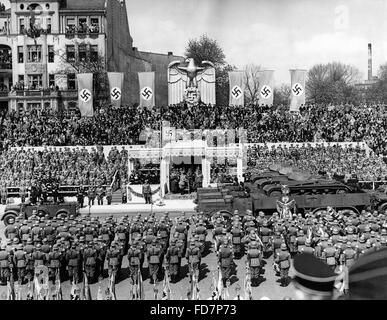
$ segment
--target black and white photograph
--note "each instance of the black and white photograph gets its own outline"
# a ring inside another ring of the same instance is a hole
[[[0,0],[0,300],[127,300],[130,305],[151,299],[149,309],[144,309],[148,320],[160,316],[176,317],[237,316],[243,311],[237,300],[296,300],[387,300],[387,1],[333,0],[321,1],[295,0]],[[185,300],[198,301],[188,309]]]

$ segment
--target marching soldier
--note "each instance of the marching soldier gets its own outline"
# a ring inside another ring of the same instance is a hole
[[[17,270],[17,276],[19,284],[23,284],[25,276],[26,276],[27,256],[26,252],[23,249],[23,248],[22,244],[19,244],[14,254],[14,265],[16,266]]]
[[[259,231],[263,245],[263,254],[264,258],[266,258],[271,249],[271,240],[270,242],[272,231],[268,228],[268,224],[267,220],[263,220],[263,224]]]
[[[46,256],[41,250],[41,246],[39,243],[35,246],[35,250],[32,254],[32,258],[34,262],[34,268],[36,268],[39,266],[45,266],[46,262]]]
[[[92,243],[89,243],[85,249],[83,253],[83,269],[85,272],[89,282],[93,282],[95,280],[96,270],[97,259],[98,257],[96,249],[94,248]]]
[[[305,235],[303,230],[299,230],[298,235],[296,238],[296,243],[297,251],[299,254],[304,246],[305,248],[305,243],[307,239]]]
[[[281,250],[281,244],[285,242],[283,236],[278,232],[277,231],[272,240],[273,246],[273,250],[274,256],[278,256],[277,255]]]
[[[354,264],[355,260],[357,257],[356,251],[351,247],[351,243],[349,242],[347,242],[347,247],[342,253],[341,258],[342,264],[349,268]]]
[[[70,281],[74,281],[75,284],[77,284],[79,279],[79,267],[81,259],[80,252],[75,243],[71,244],[71,248],[67,251],[66,256],[66,262],[67,266],[68,274]]]
[[[285,243],[283,243],[280,248],[282,250],[276,255],[275,259],[275,263],[278,265],[280,273],[281,281],[281,286],[286,286],[287,284],[289,268],[290,268],[291,258],[290,254],[287,249],[287,247]]]
[[[128,240],[127,230],[125,226],[123,221],[121,221],[115,230],[115,234],[117,238],[117,241],[123,246],[124,254],[127,250],[125,249],[127,248]]]
[[[112,274],[114,271],[117,275],[119,269],[120,255],[120,250],[117,245],[116,242],[112,241],[111,246],[107,251],[106,255],[106,259],[108,263],[108,274],[110,278]]]
[[[190,244],[188,249],[187,247],[186,258],[188,263],[190,278],[190,283],[192,279],[192,275],[195,274],[198,276],[200,272],[201,258],[201,252],[199,247],[195,245],[195,241],[190,241]]]
[[[98,240],[99,246],[97,263],[97,267],[98,269],[97,274],[99,274],[103,279],[104,269],[104,265],[107,253],[108,247],[106,243],[104,241],[101,235],[100,237],[99,235]]]
[[[328,240],[327,242],[328,246],[323,250],[321,258],[322,258],[322,260],[326,262],[329,267],[331,267],[333,272],[335,271],[337,264],[337,259],[339,258],[338,253],[331,240]]]
[[[218,261],[220,268],[222,277],[223,285],[226,286],[226,281],[230,278],[233,264],[233,260],[234,256],[232,250],[229,245],[227,239],[224,239],[223,243],[220,247],[218,257]]]
[[[241,241],[244,235],[243,231],[239,222],[236,222],[232,227],[230,232],[232,236],[232,243],[234,251],[235,256],[238,256],[243,255],[242,241]]]
[[[48,244],[53,245],[55,241],[56,231],[53,227],[51,221],[49,221],[51,220],[47,221],[45,226],[43,228],[42,233],[43,237],[47,239]]]
[[[4,286],[10,277],[11,273],[11,256],[6,250],[6,245],[2,244],[0,248],[0,278],[1,282]]]
[[[34,251],[35,247],[34,249],[33,243],[31,238],[30,238],[28,239],[27,239],[25,247],[24,245],[24,250],[26,253],[26,277],[30,280],[32,280],[34,275],[34,261],[32,257],[32,255]]]
[[[19,230],[19,237],[24,245],[25,245],[27,240],[31,237],[31,228],[29,225],[29,221],[27,220],[23,220],[22,224]]]
[[[63,260],[62,254],[59,250],[58,244],[54,244],[51,251],[48,256],[48,260],[49,276],[50,278],[54,283],[56,275],[58,272],[60,278],[60,271],[62,263],[62,258]]]
[[[169,273],[171,277],[171,281],[174,282],[179,278],[180,274],[180,269],[181,263],[182,253],[180,249],[177,245],[177,239],[172,239],[170,245],[167,250],[166,255],[166,260],[168,265],[169,271]]]
[[[249,266],[251,278],[252,282],[259,278],[260,273],[261,269],[261,261],[262,253],[260,249],[260,244],[256,241],[252,241],[249,245],[247,252],[247,262]]]
[[[136,279],[139,269],[141,273],[141,256],[142,254],[140,250],[136,245],[136,242],[133,242],[130,247],[128,251],[128,256],[127,254],[129,265],[129,276],[132,279],[133,283],[136,283]]]
[[[31,234],[33,242],[35,246],[41,241],[42,231],[41,227],[39,226],[39,222],[38,224],[37,222],[33,224],[33,228],[31,230]]]
[[[311,248],[311,243],[310,239],[306,239],[305,244],[305,246],[301,248],[301,252],[299,253],[307,253],[314,254],[315,252],[315,250],[312,246]],[[291,254],[291,251],[290,252]]]
[[[15,226],[14,223],[15,223],[15,219],[14,218],[10,218],[9,220],[9,224],[5,227],[4,234],[7,239],[11,239],[12,240],[16,237],[18,236],[18,231]]]
[[[162,252],[161,248],[157,245],[157,240],[153,238],[153,241],[150,247],[149,246],[147,250],[147,254],[149,269],[149,275],[152,283],[158,279],[158,275],[160,271],[161,261]]]

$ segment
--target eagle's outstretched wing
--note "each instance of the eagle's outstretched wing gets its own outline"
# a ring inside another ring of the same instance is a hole
[[[206,103],[207,104],[215,104],[215,68],[213,63],[209,61],[204,61],[203,60],[202,65],[204,68],[204,70],[198,72],[197,77],[198,89],[199,87],[202,102]]]
[[[187,75],[181,70],[177,67],[180,65],[181,61],[172,61],[168,66],[168,103],[169,105],[173,104],[177,104],[183,101],[184,93],[188,79]]]

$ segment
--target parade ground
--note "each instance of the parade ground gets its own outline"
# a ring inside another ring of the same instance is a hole
[[[271,255],[265,262],[259,284],[252,288],[253,299],[258,300],[264,297],[271,299],[295,298],[294,291],[291,283],[286,287],[281,287],[279,281],[279,277],[276,276],[273,267],[273,259]],[[217,260],[212,239],[212,230],[208,230],[206,242],[207,251],[202,259],[201,269],[198,286],[200,291],[200,299],[210,299],[213,289],[211,286],[214,276],[217,280]],[[129,205],[93,206],[90,209],[91,216],[103,217],[112,213],[117,220],[125,214],[133,215],[138,212],[143,212],[143,216],[147,216],[150,211],[150,205]],[[190,287],[188,276],[188,267],[187,260],[183,257],[181,267],[181,279],[176,283],[170,283],[171,293],[171,299],[177,300],[186,299],[187,292]],[[236,269],[231,279],[231,284],[228,291],[231,300],[236,297],[236,287],[241,287],[240,294],[244,299],[244,281],[246,273],[245,265],[246,255],[240,259],[233,259],[236,265]],[[116,296],[118,300],[126,300],[130,299],[130,282],[128,276],[128,260],[124,256],[122,267],[121,277],[117,279],[115,288],[116,292]],[[170,217],[173,219],[179,215],[181,211],[176,210],[176,206],[185,203],[185,211],[188,216],[193,213],[193,204],[192,200],[166,200],[164,207],[152,206],[157,218],[161,212],[170,211]],[[147,268],[143,268],[145,299],[150,300],[155,299],[154,286],[150,281]],[[71,283],[65,280],[62,284],[63,300],[70,300]],[[109,285],[109,280],[107,276],[107,266],[105,262],[105,275],[101,287],[103,296]],[[98,283],[90,284],[92,299],[96,301],[98,289]],[[5,301],[7,292],[7,286],[0,286],[0,299]],[[158,292],[157,299],[162,299],[163,284],[161,280],[157,285]],[[4,224],[0,223],[0,235],[4,240]],[[27,286],[24,285],[22,291],[22,299],[25,299]],[[81,214],[89,214],[89,207],[81,209]],[[0,206],[0,213],[2,214],[5,206]],[[82,282],[78,285],[82,289]],[[289,275],[292,276],[292,267]]]

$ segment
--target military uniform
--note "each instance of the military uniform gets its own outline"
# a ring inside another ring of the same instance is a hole
[[[158,246],[157,245],[156,240],[153,240],[153,243],[149,246],[147,250],[147,254],[149,270],[149,275],[151,280],[151,284],[153,281],[158,279],[159,271],[160,271],[162,251],[160,247]]]
[[[55,244],[53,247],[53,251],[52,251],[48,254],[48,258],[47,265],[49,269],[49,274],[50,278],[54,281],[55,278],[57,273],[60,273],[62,262],[63,257],[61,252],[59,250],[58,246]]]
[[[129,275],[132,279],[135,284],[135,280],[137,275],[140,270],[141,273],[141,256],[142,254],[138,247],[134,244],[132,244],[128,251],[127,258],[128,256],[129,268]]]
[[[106,191],[106,197],[108,206],[109,205],[111,205],[112,201],[112,193],[113,195],[112,188],[110,187],[108,187]]]
[[[11,266],[11,255],[6,251],[6,247],[4,246],[2,246],[0,250],[0,279],[3,284],[8,280],[11,274],[10,270]]]
[[[218,260],[222,276],[222,279],[225,286],[227,281],[230,278],[232,270],[233,262],[233,257],[234,259],[233,253],[231,249],[228,245],[226,241],[224,244],[222,244],[219,250],[218,256]]]
[[[252,242],[251,242],[249,247],[247,251],[247,260],[249,265],[250,273],[252,281],[255,281],[259,277],[261,269],[261,261],[262,253],[259,247],[259,246],[258,242],[254,241]]]
[[[182,253],[180,249],[176,244],[177,240],[173,240],[171,244],[168,248],[166,254],[166,261],[168,265],[169,271],[170,277],[171,275],[171,280],[174,281],[180,276],[180,269],[181,263]]]
[[[75,281],[73,282],[78,283],[79,278],[80,268],[81,256],[79,250],[74,243],[71,248],[67,251],[66,256],[66,262],[67,266],[68,274],[70,281]]]
[[[89,281],[94,281],[96,276],[96,269],[97,259],[98,257],[96,249],[90,244],[84,249],[83,254],[83,264],[84,270]]]
[[[275,258],[275,261],[278,266],[280,271],[281,283],[282,286],[286,286],[288,277],[288,274],[290,266],[291,261],[291,256],[289,252],[288,253],[286,245],[284,242],[281,246],[281,250],[277,255]]]
[[[233,226],[230,232],[232,236],[232,243],[235,255],[238,256],[242,254],[243,254],[242,245],[242,241],[241,241],[244,235],[242,230],[239,225],[234,225],[236,226]]]
[[[108,270],[109,278],[114,271],[117,274],[120,267],[120,249],[115,245],[117,244],[113,242],[111,246],[107,251],[106,255],[106,259],[108,263]]]
[[[332,241],[330,240],[329,239],[328,245],[323,251],[321,257],[323,261],[325,261],[328,266],[332,268],[332,271],[335,271],[337,265],[337,261],[339,257],[336,248],[332,245]]]
[[[27,254],[26,253],[23,249],[22,245],[19,245],[17,249],[14,253],[14,264],[17,269],[17,277],[20,284],[22,284],[26,275],[27,258]]]

